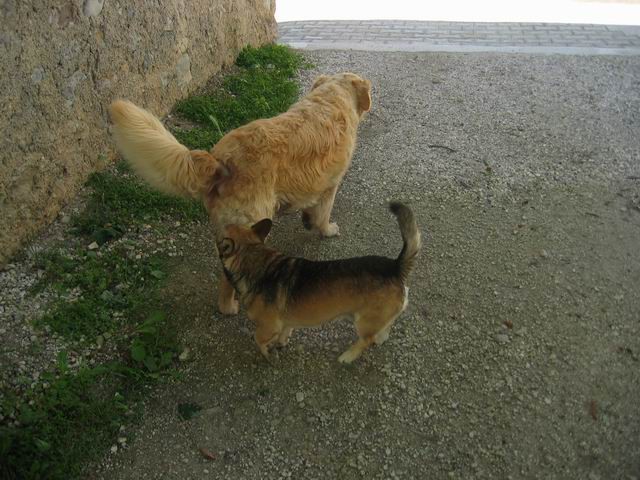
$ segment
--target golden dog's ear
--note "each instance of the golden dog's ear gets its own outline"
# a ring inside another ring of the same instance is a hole
[[[229,238],[225,238],[220,242],[218,244],[218,251],[220,256],[225,257],[229,256],[234,252],[235,248],[235,243],[233,239]]]
[[[221,185],[230,179],[231,175],[231,170],[226,166],[220,163],[219,162],[211,179],[211,190],[218,191]]]
[[[259,237],[262,242],[266,239],[272,227],[272,222],[270,218],[265,218],[252,226],[251,228],[254,233]]]
[[[323,84],[331,78],[332,77],[330,77],[326,75],[320,75],[320,76],[316,78],[312,87],[311,90],[313,90],[319,86]]]
[[[369,80],[363,79],[355,79],[351,81],[356,93],[358,109],[358,113],[361,114],[370,110],[371,106],[371,95],[370,97],[371,84]]]
[[[231,172],[229,168],[220,162],[208,152],[200,150],[191,150],[190,154],[193,164],[193,168],[198,179],[202,184],[201,188],[204,192],[213,195],[217,194],[221,185],[231,177]]]

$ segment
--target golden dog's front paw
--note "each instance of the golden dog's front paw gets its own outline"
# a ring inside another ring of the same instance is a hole
[[[329,223],[326,227],[322,228],[320,232],[323,237],[331,237],[338,236],[340,235],[339,230],[339,226],[335,223]]]
[[[274,367],[279,364],[279,355],[276,349],[271,351],[267,346],[259,346],[260,352],[262,356],[270,366]]]
[[[234,299],[230,302],[219,302],[218,307],[219,311],[224,315],[237,315],[239,311],[239,303],[237,299]]]
[[[352,363],[355,360],[360,356],[360,352],[355,352],[350,349],[341,354],[338,359],[338,362],[348,364]]]

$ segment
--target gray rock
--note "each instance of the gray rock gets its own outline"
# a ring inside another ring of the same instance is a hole
[[[103,8],[105,0],[85,0],[83,7],[83,14],[88,17],[94,17],[98,16],[101,12]]]
[[[499,343],[500,343],[504,344],[509,343],[510,339],[509,335],[505,334],[499,334],[495,335],[495,340]]]
[[[163,72],[160,76],[160,80],[162,88],[166,88],[169,84],[171,80],[172,75],[166,72]]]
[[[176,73],[178,84],[181,88],[191,82],[192,78],[190,67],[190,58],[188,54],[183,54],[180,58],[177,63],[176,68]]]
[[[81,71],[76,71],[67,81],[61,93],[66,100],[67,107],[70,107],[74,105],[76,94],[76,90],[79,84],[87,78],[85,74]]]
[[[33,71],[31,75],[31,80],[33,84],[38,84],[43,80],[44,76],[44,71],[43,67],[36,67]]]

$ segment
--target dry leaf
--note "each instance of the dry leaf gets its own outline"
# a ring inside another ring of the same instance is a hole
[[[595,400],[591,400],[590,404],[589,405],[589,411],[590,415],[594,421],[597,420],[597,405]]]
[[[216,459],[216,458],[215,454],[211,452],[211,451],[204,447],[200,447],[199,450],[202,455],[207,459],[212,461]]]
[[[513,327],[513,322],[510,320],[506,320],[502,323],[509,329],[512,329]]]

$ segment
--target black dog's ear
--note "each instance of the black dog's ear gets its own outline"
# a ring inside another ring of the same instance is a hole
[[[220,255],[221,256],[225,257],[230,255],[234,252],[235,248],[235,242],[230,238],[224,238],[218,245],[218,251]]]
[[[272,227],[272,220],[268,218],[265,218],[252,226],[251,228],[254,233],[259,237],[262,242],[264,242],[270,231]]]

